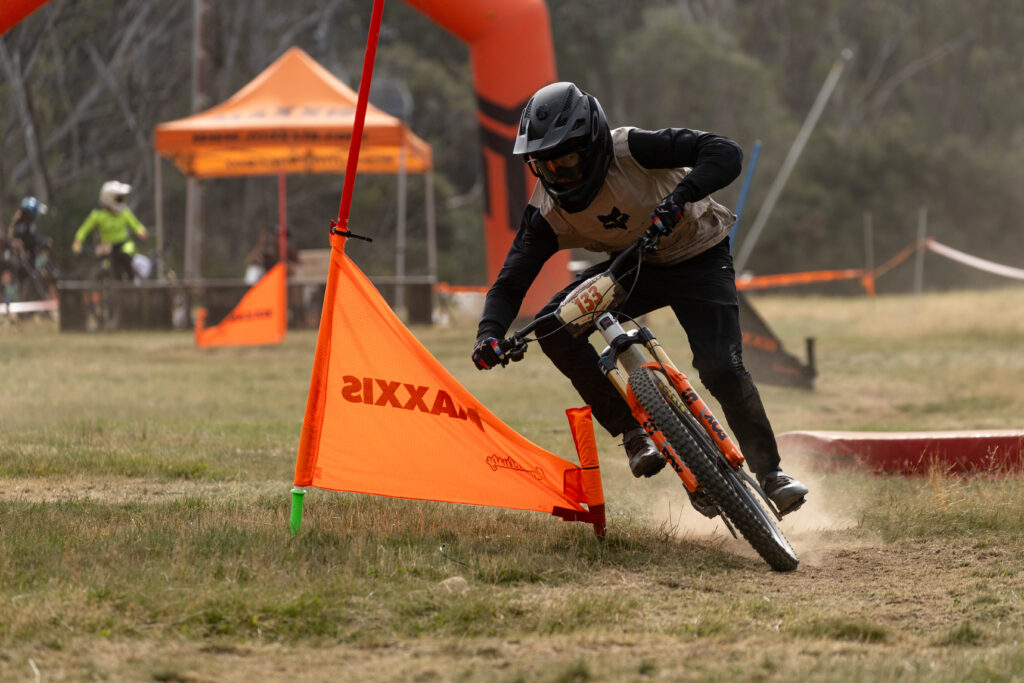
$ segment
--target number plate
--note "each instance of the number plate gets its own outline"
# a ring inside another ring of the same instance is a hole
[[[608,274],[599,274],[583,282],[567,295],[558,309],[558,318],[565,324],[565,328],[576,337],[588,330],[598,315],[621,302],[625,294],[625,289]]]

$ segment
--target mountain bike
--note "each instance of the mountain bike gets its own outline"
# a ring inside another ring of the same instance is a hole
[[[9,259],[7,264],[12,270],[12,274],[18,284],[18,296],[20,301],[32,301],[53,298],[54,294],[49,291],[48,283],[44,279],[44,274],[36,270],[32,254],[24,245],[23,241],[19,239],[14,239],[9,250]]]
[[[120,302],[115,290],[122,284],[131,282],[130,270],[126,270],[122,257],[117,252],[120,246],[97,241],[93,251],[95,262],[90,272],[90,281],[96,283],[95,287],[83,291],[83,300],[86,317],[86,330],[90,332],[105,332],[119,329],[121,320]]]
[[[588,279],[573,289],[553,312],[535,319],[498,344],[505,360],[521,358],[528,343],[538,340],[528,336],[537,326],[551,319],[575,334],[588,334],[596,328],[608,345],[600,355],[600,369],[628,403],[634,415],[682,481],[695,508],[710,516],[719,514],[732,535],[738,539],[737,530],[775,571],[794,571],[800,560],[776,524],[782,516],[752,476],[743,469],[744,458],[737,446],[648,328],[629,320],[635,327],[627,331],[619,320],[624,315],[616,310],[631,294],[623,282],[623,265],[636,251],[634,285],[642,263],[645,250],[655,247],[662,232],[654,225],[612,260],[607,270]]]

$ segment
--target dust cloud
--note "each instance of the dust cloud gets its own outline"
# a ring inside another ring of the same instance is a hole
[[[845,539],[842,532],[854,528],[858,523],[851,511],[860,507],[850,498],[856,494],[847,487],[838,487],[829,474],[815,470],[807,459],[783,455],[783,462],[787,473],[803,482],[808,488],[807,502],[798,510],[784,517],[778,525],[806,567],[817,565],[822,557],[839,548],[847,548],[856,543],[851,539]],[[701,541],[711,540],[742,554],[754,554],[744,540],[736,541],[720,518],[708,519],[692,508],[684,491],[679,486],[661,487],[657,495],[653,497],[649,515],[653,522],[662,525],[677,538]]]

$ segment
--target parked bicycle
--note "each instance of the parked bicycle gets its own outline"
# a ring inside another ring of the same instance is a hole
[[[528,343],[538,340],[528,336],[537,326],[553,318],[563,327],[582,333],[596,327],[608,345],[600,355],[600,368],[631,407],[633,413],[681,480],[695,508],[710,516],[719,515],[733,536],[738,538],[737,530],[775,571],[792,571],[799,565],[798,557],[776,523],[782,517],[753,477],[744,470],[742,453],[649,329],[629,320],[635,327],[627,332],[619,318],[627,317],[616,310],[632,293],[623,282],[632,271],[635,280],[642,265],[644,251],[657,245],[661,232],[654,225],[615,258],[607,270],[584,281],[571,291],[553,313],[537,318],[499,343],[503,365],[523,357]]]

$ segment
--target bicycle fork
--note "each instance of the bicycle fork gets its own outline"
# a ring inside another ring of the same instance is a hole
[[[655,337],[647,328],[637,328],[627,332],[612,314],[605,312],[596,319],[596,327],[609,345],[600,355],[600,365],[603,372],[627,402],[635,416],[691,493],[696,492],[700,485],[679,456],[636,399],[628,383],[629,374],[644,366],[664,371],[687,409],[692,413],[716,446],[734,468],[739,468],[744,459],[738,448],[690,384],[685,375],[676,367]],[[650,361],[640,348],[640,344],[647,349],[654,361]]]

